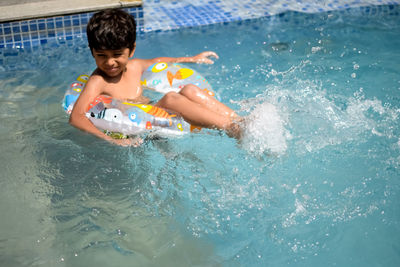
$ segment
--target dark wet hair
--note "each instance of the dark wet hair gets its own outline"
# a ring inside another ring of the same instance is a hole
[[[95,13],[91,18],[87,26],[87,36],[90,49],[104,50],[115,50],[127,48],[131,51],[134,49],[136,38],[136,23],[133,16],[120,9],[108,9]]]

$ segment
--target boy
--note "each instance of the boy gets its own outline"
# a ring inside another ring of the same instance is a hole
[[[86,108],[98,95],[107,95],[119,99],[140,103],[147,103],[150,101],[142,96],[142,87],[140,81],[142,73],[151,65],[158,62],[190,62],[212,64],[211,56],[219,58],[214,52],[204,52],[192,57],[182,57],[178,58],[162,57],[151,59],[129,59],[134,55],[136,43],[136,24],[133,17],[124,11],[117,9],[111,9],[95,13],[87,25],[87,34],[89,47],[97,65],[97,69],[92,74],[75,104],[70,117],[70,124],[78,128],[110,142],[125,146],[132,145],[137,145],[135,139],[114,139],[97,129],[86,117]],[[225,130],[229,136],[238,137],[240,133],[238,125],[239,118],[234,111],[202,91],[197,86],[189,84],[183,87],[179,93],[172,92],[168,93],[154,105],[177,113],[190,123],[197,126]]]

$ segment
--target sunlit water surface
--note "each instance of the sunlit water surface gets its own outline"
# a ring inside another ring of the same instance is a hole
[[[400,266],[400,175],[400,122],[400,16],[368,16],[355,10],[344,13],[325,13],[314,15],[288,13],[280,16],[234,24],[180,30],[172,32],[147,34],[138,38],[136,56],[141,58],[192,55],[208,49],[217,52],[221,58],[210,66],[190,65],[207,77],[222,101],[247,118],[247,128],[244,139],[239,143],[216,131],[205,134],[194,134],[174,139],[148,140],[139,148],[118,147],[76,130],[67,123],[67,117],[61,107],[61,100],[67,87],[80,74],[89,72],[96,67],[84,40],[54,46],[50,45],[31,51],[1,50],[4,57],[0,75],[0,167],[0,266],[318,266]]]

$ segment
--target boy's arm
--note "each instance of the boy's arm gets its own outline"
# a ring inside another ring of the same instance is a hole
[[[151,59],[140,59],[143,69],[147,69],[150,66],[155,63],[161,62],[182,63],[189,63],[208,64],[212,64],[215,62],[208,57],[213,57],[217,59],[219,58],[217,54],[214,52],[210,51],[206,51],[197,55],[189,57],[159,57]]]
[[[87,108],[90,103],[94,101],[95,97],[99,96],[102,92],[97,88],[101,88],[101,83],[99,78],[95,76],[92,76],[87,83],[84,89],[77,100],[70,116],[69,123],[75,127],[79,129],[94,135],[100,138],[109,142],[124,146],[128,146],[132,145],[136,146],[139,145],[138,140],[130,139],[114,139],[104,133],[95,127],[91,122],[86,116]]]
[[[84,89],[81,93],[79,97],[74,105],[74,107],[70,116],[69,123],[75,127],[79,129],[92,134],[107,141],[111,141],[112,138],[108,136],[96,128],[90,121],[86,116],[87,108],[92,101],[101,93],[99,89],[100,83],[98,78],[92,76],[87,83]]]

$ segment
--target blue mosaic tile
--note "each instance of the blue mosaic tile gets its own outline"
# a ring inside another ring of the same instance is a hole
[[[12,47],[17,48],[37,46],[43,44],[54,44],[63,42],[65,40],[72,40],[75,38],[82,38],[86,33],[86,26],[93,12],[79,14],[62,16],[50,18],[36,19],[25,21],[6,23],[0,23],[0,47]],[[144,16],[142,7],[134,7],[134,8],[125,9],[137,18],[137,32],[144,32],[143,28],[144,22]]]
[[[38,26],[39,30],[45,30],[46,29],[46,25],[44,20],[39,20],[38,22]]]
[[[238,20],[243,20],[275,15],[287,11],[294,11],[310,13],[324,12],[334,10],[344,10],[350,8],[374,5],[396,5],[400,4],[400,0],[395,1],[383,0],[373,0],[367,1],[355,0],[351,2],[347,0],[327,0],[323,1],[307,0],[216,0],[212,1],[208,0],[200,0],[194,1],[188,0],[172,1],[144,0],[143,10],[145,14],[144,23],[144,31],[161,31],[173,29],[186,26],[193,26],[193,19],[195,19],[197,25],[205,25],[211,23],[223,23]]]
[[[11,28],[9,27],[4,27],[3,30],[5,35],[11,34]]]
[[[70,18],[68,18],[64,20],[64,27],[71,27],[71,22]]]
[[[19,26],[13,25],[12,30],[13,33],[15,34],[20,32],[20,26],[18,25]]]
[[[37,32],[32,32],[31,34],[30,32],[31,39],[34,40],[38,39],[38,37],[39,37]]]
[[[308,13],[327,12],[334,10],[341,10],[345,12],[350,8],[360,7],[367,16],[381,15],[392,16],[399,16],[398,9],[394,9],[392,5],[400,5],[400,0],[374,0],[366,1],[356,0],[352,1],[344,0],[327,0],[323,1],[307,0],[199,0],[195,1],[189,0],[169,1],[151,0],[143,0],[143,7],[126,8],[126,10],[136,18],[138,34],[152,31],[156,32],[180,28],[231,22],[236,21],[244,21],[256,18],[281,14],[288,10]],[[85,36],[86,32],[86,26],[93,12],[61,16],[51,18],[5,23],[0,23],[0,48],[11,47],[17,48],[38,46],[42,44],[49,44],[53,45]],[[291,18],[283,17],[287,20]]]
[[[31,37],[29,33],[25,33],[23,34],[22,35],[22,40],[26,41],[30,41]]]

